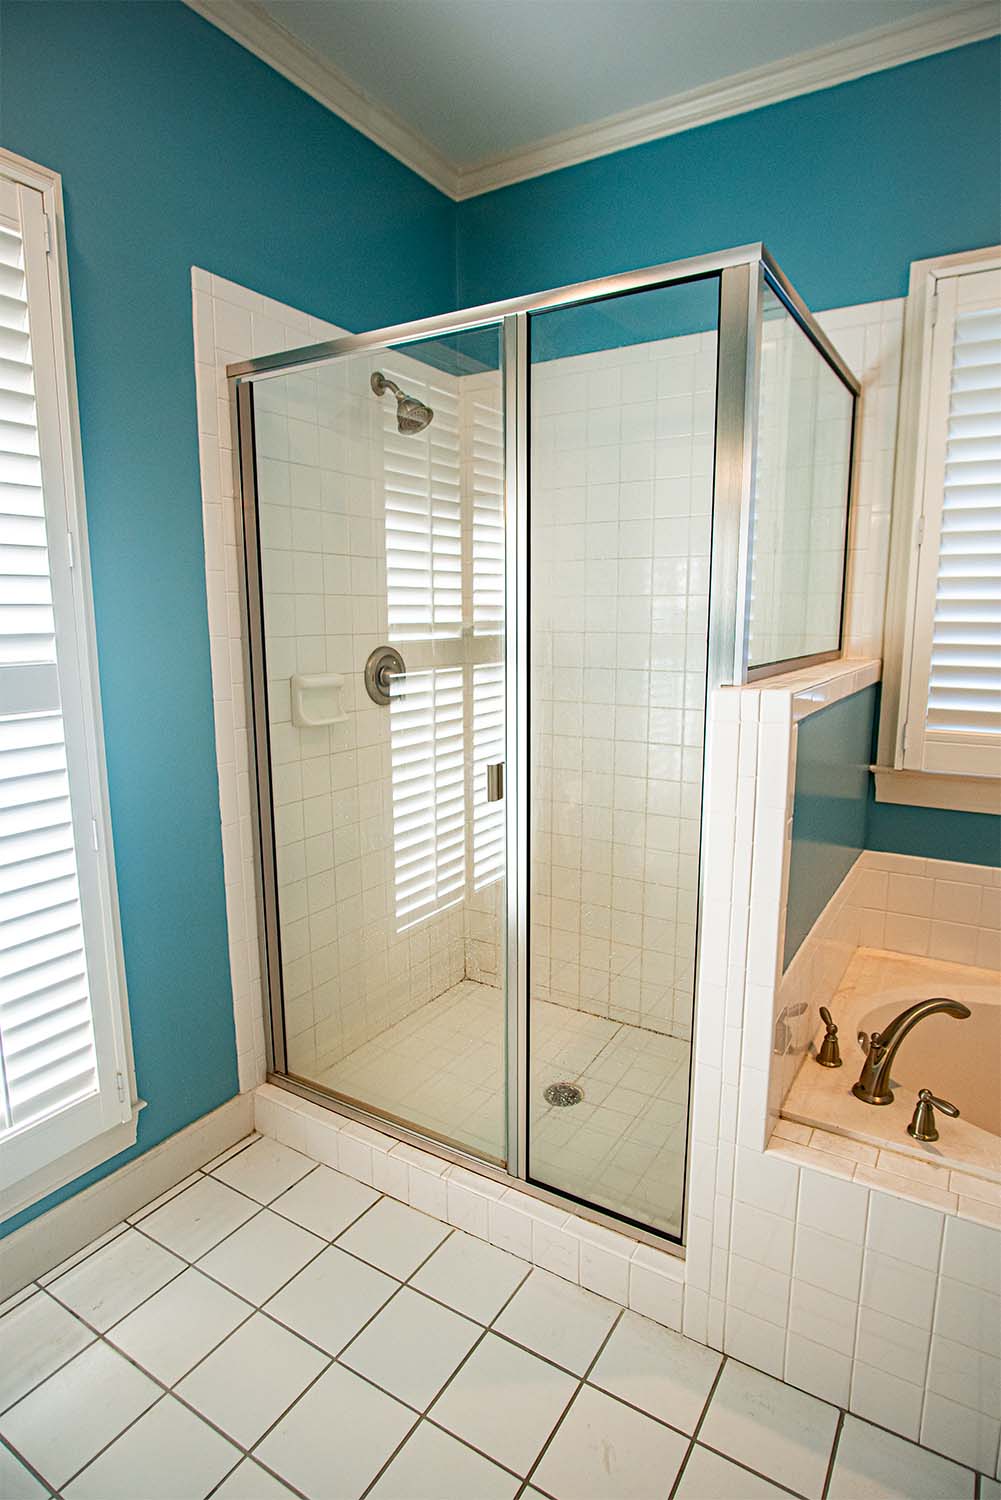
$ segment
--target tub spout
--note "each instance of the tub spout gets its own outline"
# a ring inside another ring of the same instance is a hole
[[[882,1032],[874,1032],[870,1035],[859,1031],[858,1040],[866,1055],[859,1078],[853,1087],[852,1093],[862,1101],[874,1105],[888,1105],[894,1097],[890,1084],[891,1067],[901,1043],[910,1030],[926,1017],[939,1013],[946,1014],[958,1019],[967,1019],[971,1013],[968,1007],[959,1002],[943,997],[933,997],[918,1002],[898,1014]]]

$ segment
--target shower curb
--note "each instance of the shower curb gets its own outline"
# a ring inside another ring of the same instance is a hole
[[[684,1332],[685,1260],[543,1202],[529,1194],[404,1143],[274,1085],[264,1083],[253,1092],[255,1130],[385,1194],[677,1332]]]

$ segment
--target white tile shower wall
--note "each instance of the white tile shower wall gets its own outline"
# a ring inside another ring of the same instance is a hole
[[[348,416],[343,376],[328,376],[330,402],[321,404],[309,380],[271,382],[262,404],[262,486],[273,548],[275,617],[274,648],[283,671],[271,674],[272,717],[276,733],[275,797],[288,892],[283,907],[297,1064],[308,1069],[337,1042],[331,964],[355,970],[350,986],[340,974],[337,1013],[348,1021],[340,1045],[403,1014],[410,992],[429,998],[465,971],[497,981],[499,884],[484,871],[492,820],[483,817],[482,763],[471,764],[468,794],[478,813],[480,878],[470,884],[467,902],[353,965],[360,938],[390,905],[384,835],[375,801],[386,766],[385,734],[368,744],[380,713],[364,699],[352,745],[317,745],[330,731],[295,731],[289,722],[287,673],[355,664],[346,699],[357,702],[357,651],[380,638],[373,615],[385,598],[383,526],[362,503],[371,496],[373,443],[387,415],[367,390],[358,399],[353,440],[333,429],[335,411]],[[234,465],[234,433],[225,368],[232,361],[337,335],[341,330],[196,268],[192,273],[197,396],[210,637],[230,953],[241,1088],[262,1081],[265,1067],[259,942],[259,900],[253,834],[239,506]],[[501,476],[498,460],[500,387],[497,373],[459,379],[435,373],[438,432],[451,431],[456,475],[461,461],[464,531],[479,538],[479,624],[484,625],[495,599],[485,580]],[[472,690],[465,695],[466,741],[490,747],[497,635],[492,652],[482,649],[468,665]],[[328,841],[342,858],[341,902],[329,902]],[[429,374],[427,366],[393,355],[392,367],[414,387]],[[338,827],[327,821],[327,798],[338,790]],[[324,942],[334,920],[339,943]],[[338,595],[347,584],[353,596],[349,605]]]
[[[715,332],[632,345],[533,365],[532,438],[532,610],[534,763],[533,993],[541,998],[678,1037],[691,1038],[702,755],[716,353]]]
[[[773,1044],[799,1021],[783,1012],[790,999],[780,978],[790,798],[795,769],[795,721],[805,713],[863,685],[872,671],[851,663],[797,675],[802,691],[731,689],[715,694],[708,749],[707,920],[730,934],[728,944],[704,945],[700,976],[685,1332],[721,1340],[726,1352],[987,1473],[997,1473],[999,1430],[996,1390],[1001,1370],[1000,1231],[855,1180],[852,1163],[785,1140],[780,1153],[765,1149],[771,1069],[786,1073],[785,1046],[776,1060]],[[863,861],[810,934],[814,982],[823,988],[841,965],[853,935],[882,898],[881,869]],[[996,885],[991,877],[941,883],[978,885],[981,914]],[[935,886],[956,867],[934,868],[924,861],[921,878]]]

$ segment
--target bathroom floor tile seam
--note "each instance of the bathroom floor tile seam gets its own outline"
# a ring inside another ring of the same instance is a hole
[[[440,1227],[445,1232],[404,1278],[389,1273],[337,1242],[380,1204],[397,1202],[373,1191],[372,1200],[339,1229],[332,1240],[313,1234],[319,1246],[308,1259],[296,1265],[290,1276],[266,1295],[259,1304],[253,1302],[204,1270],[200,1261],[263,1214],[275,1211],[276,1217],[283,1218],[274,1208],[274,1203],[290,1190],[316,1173],[333,1171],[302,1157],[306,1169],[266,1204],[248,1196],[229,1184],[224,1184],[253,1207],[253,1213],[192,1260],[180,1253],[172,1252],[179,1265],[170,1276],[132,1306],[113,1323],[102,1330],[77,1311],[61,1302],[52,1288],[61,1278],[109,1248],[132,1230],[150,1244],[164,1249],[152,1236],[143,1233],[141,1225],[156,1209],[174,1201],[203,1179],[223,1180],[215,1176],[216,1171],[263,1139],[252,1135],[141,1209],[128,1221],[110,1231],[0,1306],[0,1327],[3,1317],[39,1297],[48,1298],[71,1318],[79,1322],[91,1337],[86,1348],[102,1342],[160,1390],[151,1403],[117,1433],[56,1489],[7,1438],[5,1430],[7,1418],[21,1402],[34,1395],[85,1350],[77,1349],[67,1359],[48,1369],[38,1382],[18,1395],[0,1416],[0,1431],[5,1445],[29,1473],[37,1477],[45,1493],[58,1495],[84,1473],[164,1400],[177,1402],[234,1448],[233,1466],[202,1494],[214,1493],[237,1467],[250,1459],[261,1464],[257,1451],[317,1382],[336,1366],[406,1409],[413,1419],[400,1442],[394,1446],[377,1471],[358,1494],[357,1500],[368,1494],[422,1425],[426,1423],[508,1474],[516,1483],[513,1495],[552,1494],[555,1500],[568,1500],[568,1496],[547,1489],[532,1478],[554,1443],[566,1418],[584,1389],[595,1393],[682,1440],[686,1447],[670,1490],[665,1492],[666,1500],[675,1495],[683,1484],[685,1472],[694,1451],[699,1448],[785,1492],[812,1500],[825,1500],[831,1483],[846,1413],[802,1392],[802,1398],[837,1415],[837,1425],[833,1435],[822,1492],[807,1495],[805,1491],[792,1489],[776,1476],[753,1468],[731,1452],[726,1452],[700,1437],[723,1373],[729,1366],[748,1369],[729,1357],[710,1351],[720,1362],[710,1388],[702,1400],[697,1421],[691,1433],[590,1379],[595,1367],[625,1316],[645,1325],[649,1321],[612,1304],[607,1304],[612,1319],[582,1374],[576,1373],[538,1349],[526,1345],[496,1325],[533,1274],[559,1281],[526,1262],[518,1262],[521,1269],[516,1281],[487,1322],[467,1310],[460,1314],[478,1328],[476,1338],[442,1385],[436,1386],[425,1405],[419,1408],[396,1391],[388,1390],[344,1358],[406,1289],[455,1317],[457,1309],[413,1282],[449,1241],[470,1239],[473,1245],[483,1245],[453,1227],[407,1207],[405,1211]],[[469,1440],[434,1418],[431,1411],[487,1339],[497,1340],[575,1383],[535,1457],[524,1472],[520,1472],[495,1455],[482,1450]],[[216,1354],[255,1317],[263,1317],[321,1357],[323,1363],[248,1447],[216,1423],[196,1404],[177,1389],[197,1369]],[[183,1275],[194,1269],[243,1304],[244,1316],[171,1383],[165,1382],[114,1342],[115,1331],[136,1312]],[[364,1266],[395,1282],[392,1292],[349,1335],[335,1353],[313,1341],[297,1327],[289,1327],[266,1306],[332,1247]],[[938,1457],[887,1432],[887,1440],[929,1457]],[[263,1463],[263,1467],[293,1494],[307,1494],[292,1486],[289,1480]],[[970,1476],[970,1497],[979,1483],[972,1471],[946,1460],[938,1460]],[[507,1261],[519,1261],[515,1257],[485,1245],[485,1254],[491,1252]],[[874,1425],[852,1417],[854,1422],[875,1432],[883,1431]],[[574,1288],[597,1304],[606,1300]],[[324,1500],[320,1496],[308,1494],[306,1500]],[[671,1334],[673,1338],[689,1344],[681,1335]],[[294,1226],[295,1220],[283,1219],[286,1224]],[[290,1156],[299,1155],[280,1148]],[[353,1184],[355,1179],[342,1179]],[[782,1387],[793,1392],[794,1387]]]

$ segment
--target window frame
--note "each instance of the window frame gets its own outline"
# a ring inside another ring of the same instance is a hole
[[[74,358],[61,178],[59,174],[0,148],[0,174],[20,188],[39,193],[45,239],[43,292],[37,266],[28,271],[29,316],[34,303],[32,344],[36,383],[36,406],[56,611],[57,657],[83,912],[82,921],[96,1036],[102,1035],[105,1062],[97,1094],[81,1103],[92,1106],[79,1115],[76,1105],[15,1132],[0,1144],[4,1183],[0,1198],[0,1219],[5,1219],[135,1143],[141,1101],[137,1097],[106,769]],[[53,547],[52,516],[62,510],[66,527],[66,553],[61,565]],[[46,351],[38,360],[39,320]]]
[[[930,422],[936,375],[932,362],[939,282],[1001,267],[1001,245],[912,262],[905,310],[884,641],[883,683],[874,792],[878,801],[962,811],[998,812],[1001,805],[1001,778],[945,763],[938,771],[923,768],[924,733],[918,735],[914,721],[927,705],[915,703],[921,641],[927,635],[929,610],[934,606],[934,578],[926,563],[922,579],[921,560],[934,548],[937,556],[938,536],[924,526],[926,481],[931,440]]]

